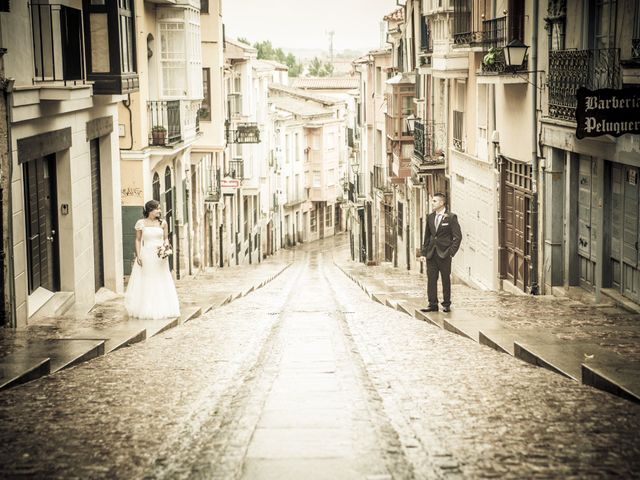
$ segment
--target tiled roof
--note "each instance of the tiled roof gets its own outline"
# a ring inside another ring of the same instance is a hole
[[[272,84],[268,88],[276,93],[278,93],[295,97],[305,100],[311,100],[326,106],[333,106],[343,102],[339,100],[332,98],[331,97],[309,92],[307,90],[281,85]]]
[[[297,99],[290,97],[280,96],[282,97],[270,97],[270,100],[277,109],[292,113],[301,117],[309,117],[321,115],[331,115],[333,111],[329,108],[324,107],[317,103],[305,101],[301,99]]]
[[[405,8],[401,7],[383,17],[383,20],[388,21],[403,21],[404,19],[404,9]]]
[[[355,89],[357,89],[359,85],[359,80],[355,77],[324,77],[322,78],[293,78],[290,82],[292,87],[301,89],[322,90]]]

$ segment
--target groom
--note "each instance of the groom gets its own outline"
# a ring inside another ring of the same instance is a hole
[[[441,276],[443,291],[443,300],[442,304],[444,312],[449,312],[451,303],[451,263],[460,246],[462,237],[460,226],[456,215],[447,211],[445,206],[446,196],[441,193],[435,193],[431,199],[432,213],[428,214],[421,252],[421,260],[426,258],[427,265],[428,307],[420,310],[424,312],[431,312],[438,311],[437,283],[439,274]]]

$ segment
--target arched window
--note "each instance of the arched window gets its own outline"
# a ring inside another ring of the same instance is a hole
[[[157,201],[161,201],[160,194],[160,179],[158,173],[156,172],[153,177],[152,190],[153,199]]]

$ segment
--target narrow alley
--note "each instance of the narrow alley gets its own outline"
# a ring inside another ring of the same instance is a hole
[[[291,253],[292,265],[267,285],[227,305],[135,345],[0,393],[0,460],[3,478],[301,478],[577,478],[634,477],[639,467],[640,406],[580,384],[402,314],[371,300],[333,262],[349,255],[343,236],[301,246]]]

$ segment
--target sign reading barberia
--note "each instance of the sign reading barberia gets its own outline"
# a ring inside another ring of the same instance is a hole
[[[577,98],[576,119],[577,124],[576,131],[577,138],[594,137],[604,135],[620,136],[627,133],[640,134],[640,88],[610,89],[589,90],[585,88],[579,88],[576,94]]]

